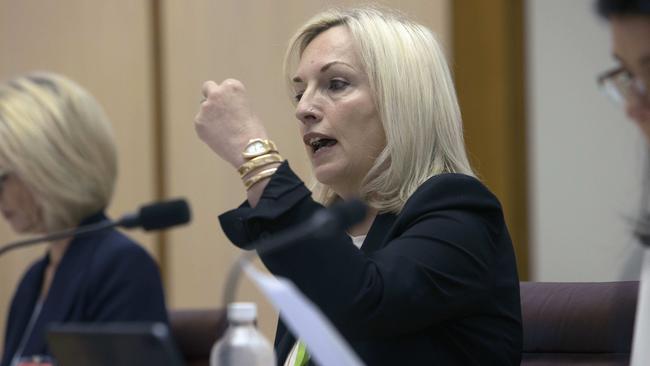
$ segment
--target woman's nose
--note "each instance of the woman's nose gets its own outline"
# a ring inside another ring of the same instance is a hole
[[[641,122],[640,119],[644,105],[641,95],[636,95],[631,95],[626,99],[625,106],[625,110],[628,117],[629,118],[638,122]]]
[[[322,118],[322,111],[320,107],[314,102],[314,98],[306,97],[308,96],[303,95],[296,108],[296,112],[295,114],[297,119],[304,123],[312,123],[319,122]]]

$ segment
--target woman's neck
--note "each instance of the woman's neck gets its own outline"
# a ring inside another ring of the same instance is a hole
[[[71,240],[70,238],[68,238],[55,241],[50,243],[49,254],[49,258],[50,260],[49,265],[53,267],[57,267],[64,255],[66,251]]]
[[[56,241],[50,243],[49,254],[49,263],[46,268],[43,279],[43,283],[40,296],[41,301],[45,301],[53,280],[58,267],[67,249],[71,239],[69,238]]]

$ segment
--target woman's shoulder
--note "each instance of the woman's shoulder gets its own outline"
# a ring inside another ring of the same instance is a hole
[[[433,176],[423,183],[411,196],[407,201],[402,212],[407,212],[410,210],[456,210],[454,209],[477,211],[501,211],[501,206],[499,201],[495,195],[479,180],[475,177],[463,174],[455,173],[446,173]]]
[[[36,283],[40,283],[43,273],[47,264],[47,256],[45,255],[32,262],[24,272],[19,282],[17,291],[24,286],[32,286]]]
[[[98,288],[102,288],[107,283],[136,284],[145,284],[149,281],[159,281],[159,268],[157,263],[145,248],[121,232],[111,229],[101,235],[98,241],[94,243],[94,247],[87,258],[86,269],[87,279]]]
[[[102,233],[94,239],[96,243],[94,255],[94,260],[109,263],[117,261],[131,263],[154,263],[153,259],[144,247],[128,236],[118,230],[110,229]],[[93,238],[88,239],[93,241]]]
[[[127,256],[148,257],[146,250],[132,238],[115,228],[108,228],[77,235],[73,238],[71,244],[74,248],[73,252],[80,256],[87,256],[92,253],[93,257],[107,259],[115,257]],[[87,217],[80,223],[80,227],[96,224],[109,219],[103,210]]]

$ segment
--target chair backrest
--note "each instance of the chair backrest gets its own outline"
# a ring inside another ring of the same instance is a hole
[[[571,283],[521,282],[521,295],[524,342],[521,366],[564,365],[598,365],[603,366],[628,365],[630,355],[638,288],[638,282]],[[174,310],[170,312],[170,324],[174,338],[188,366],[208,366],[211,348],[215,341],[222,336],[227,327],[225,310],[219,310]]]
[[[209,366],[210,351],[216,340],[221,337],[227,328],[226,313],[223,309],[215,310],[174,310],[169,312],[171,330],[178,347],[188,366]]]
[[[638,282],[564,283],[521,282],[521,294],[524,343],[521,366],[559,365],[628,365],[629,361],[633,332],[638,286]]]

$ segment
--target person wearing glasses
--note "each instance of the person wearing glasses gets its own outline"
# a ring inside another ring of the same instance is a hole
[[[609,21],[611,31],[613,52],[614,58],[620,63],[619,67],[605,73],[599,77],[599,83],[610,96],[616,101],[624,104],[628,117],[636,123],[647,140],[650,141],[650,98],[648,88],[650,84],[650,0],[599,0],[597,4],[598,12]]]
[[[627,116],[638,126],[646,141],[650,143],[650,95],[648,89],[650,85],[650,0],[597,0],[596,5],[598,13],[609,21],[612,41],[612,50],[613,56],[620,65],[614,69],[603,73],[598,79],[600,85],[611,98],[624,106]],[[648,242],[650,238],[650,155],[645,176],[646,181],[642,186],[645,203],[641,207],[641,213],[636,224],[635,231],[636,236],[643,242]]]
[[[357,226],[322,237],[299,240],[272,253],[256,248],[270,272],[290,279],[327,316],[367,365],[520,365],[522,337],[519,285],[514,251],[499,201],[475,176],[466,156],[459,109],[451,76],[444,55],[430,30],[392,11],[366,7],[324,11],[300,28],[290,43],[285,64],[286,78],[294,97],[296,122],[317,183],[312,194],[280,155],[280,147],[269,139],[261,119],[250,110],[243,83],[230,79],[218,84],[209,80],[202,85],[204,98],[194,124],[199,137],[240,176],[248,198],[241,206],[220,216],[222,229],[233,243],[248,250],[257,239],[303,225],[315,212],[338,201],[360,198],[369,206],[369,215]],[[280,321],[275,341],[279,364],[295,366],[310,363],[309,350]]]
[[[612,44],[612,54],[620,66],[599,76],[599,83],[610,96],[625,107],[626,114],[639,128],[647,143],[650,143],[650,62],[650,0],[597,0],[596,5],[598,13],[609,22]],[[650,252],[647,247],[650,242],[650,155],[647,155],[645,180],[642,186],[642,202],[639,216],[634,225],[634,233],[643,245],[643,252],[635,256],[642,259],[642,265],[632,347],[631,348],[631,365],[650,365],[650,354],[648,350],[649,333],[647,323],[650,305],[647,271],[650,267]]]
[[[87,91],[65,77],[50,73],[31,73],[0,83],[0,212],[14,231],[21,234],[46,234],[106,220],[104,210],[109,204],[113,192],[117,169],[116,149],[110,124],[100,105]],[[49,243],[45,255],[30,266],[22,277],[12,299],[8,315],[1,366],[15,366],[32,356],[47,356],[46,331],[49,322],[168,322],[162,285],[157,265],[142,247],[114,229],[109,229]]]

